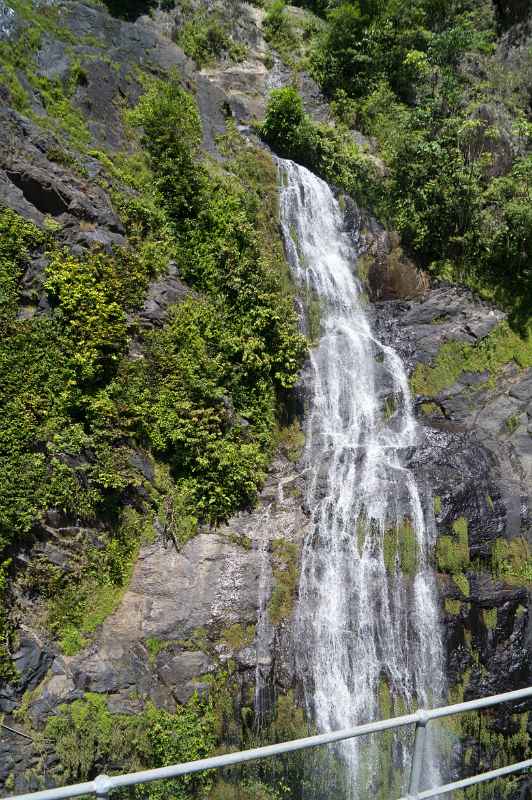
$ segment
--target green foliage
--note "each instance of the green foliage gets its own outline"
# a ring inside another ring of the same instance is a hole
[[[278,52],[285,63],[292,64],[294,52],[297,52],[299,43],[295,32],[290,21],[289,15],[284,0],[274,0],[269,7],[266,13],[263,24],[264,36],[267,42]]]
[[[255,625],[249,625],[245,626],[239,623],[236,624],[232,625],[222,631],[221,639],[231,650],[236,651],[240,650],[247,646],[251,645],[255,637]]]
[[[269,98],[264,121],[259,127],[260,134],[280,156],[293,159],[320,175],[324,179],[367,202],[375,201],[379,189],[376,170],[373,161],[361,152],[347,130],[341,126],[334,127],[316,123],[304,112],[301,98],[296,89],[289,87],[272,90]]]
[[[143,529],[157,512],[168,536],[179,547],[195,534],[199,521],[217,522],[254,501],[273,449],[277,402],[295,384],[306,345],[300,334],[277,225],[276,169],[267,154],[244,146],[236,133],[231,140],[227,171],[199,161],[200,121],[195,102],[171,76],[167,81],[151,82],[127,121],[143,131],[131,130],[131,151],[128,155],[96,152],[132,245],[107,254],[95,249],[81,258],[62,252],[54,242],[54,230],[41,231],[12,212],[0,210],[0,460],[0,552],[31,537],[50,509],[74,518],[82,530],[100,521],[98,548],[83,542],[82,555],[72,574],[61,574],[48,562],[30,564],[21,580],[44,597],[47,625],[67,655],[86,645],[97,626],[115,609],[127,585]],[[172,257],[194,291],[170,310],[166,326],[141,334],[135,316],[151,279],[163,272]],[[46,251],[49,259],[44,287],[53,308],[50,314],[17,320],[18,284],[29,257]],[[147,482],[131,459],[141,446],[163,462],[164,481],[150,490],[146,507],[137,517],[129,506],[134,489]],[[128,347],[133,333],[143,350],[141,359],[128,359]],[[72,91],[81,69],[74,65],[67,93]],[[1,619],[1,637],[7,643],[8,620]]]
[[[454,583],[460,591],[464,597],[469,597],[470,591],[469,581],[466,576],[462,573],[458,573],[453,576]]]
[[[203,295],[192,295],[173,309],[166,328],[148,338],[145,363],[128,367],[118,379],[134,418],[142,418],[145,434],[153,448],[171,464],[172,472],[187,496],[194,498],[198,516],[214,522],[223,519],[240,506],[252,504],[264,473],[272,440],[276,392],[293,387],[304,350],[303,340],[296,331],[296,317],[291,296],[285,294],[280,249],[264,247],[273,235],[270,220],[265,222],[258,185],[265,171],[261,162],[238,154],[233,164],[247,189],[222,174],[211,174],[194,160],[200,136],[198,112],[189,96],[175,83],[151,86],[130,119],[142,127],[154,174],[154,189],[164,208],[179,245],[176,255],[182,277]],[[225,142],[228,151],[237,146],[233,140]]]
[[[46,288],[52,300],[59,307],[66,334],[77,343],[73,361],[82,381],[93,381],[116,364],[123,353],[127,340],[126,311],[139,304],[146,289],[149,277],[140,261],[125,250],[119,250],[112,258],[96,252],[81,261],[63,252],[55,252],[47,269]]]
[[[461,600],[452,599],[447,597],[444,602],[445,612],[453,616],[457,616],[461,613],[462,604]]]
[[[301,428],[299,421],[297,419],[289,425],[279,429],[277,436],[278,443],[281,450],[291,462],[296,463],[301,457],[305,443],[305,435]]]
[[[89,693],[80,700],[59,707],[57,715],[48,720],[45,730],[45,738],[52,747],[59,760],[62,780],[71,782],[90,779],[104,769],[111,772],[156,767],[202,758],[209,755],[216,742],[214,731],[214,715],[212,703],[201,701],[195,696],[173,714],[148,704],[142,713],[131,716],[111,713],[103,696]],[[150,784],[135,791],[135,797],[145,797],[151,800],[188,800],[200,792],[206,792],[213,782],[209,773],[200,773],[170,781]]]
[[[410,520],[406,518],[397,523],[397,528],[385,530],[383,537],[383,552],[385,565],[388,572],[393,575],[399,567],[402,574],[411,578],[415,576],[417,570],[418,558],[418,546],[414,529]]]
[[[186,20],[177,33],[176,42],[183,48],[184,52],[194,60],[199,68],[207,66],[226,55],[232,61],[239,62],[244,60],[247,54],[247,47],[243,44],[235,41],[231,35],[228,26],[216,12],[212,10],[208,12],[196,8],[190,18]]]
[[[137,106],[128,116],[129,123],[143,128],[141,143],[150,156],[156,193],[160,195],[172,220],[179,221],[198,212],[200,199],[198,195],[204,172],[195,160],[201,139],[201,125],[198,110],[193,97],[181,88],[175,76],[166,81],[151,81],[146,92],[142,95]]]
[[[437,561],[439,570],[448,573],[452,575],[457,585],[465,596],[469,596],[469,585],[466,577],[460,573],[468,567],[470,562],[469,549],[468,523],[466,517],[461,517],[454,521],[452,527],[453,533],[452,537],[443,536],[438,539],[437,546]]]
[[[30,572],[27,580],[35,579],[35,583],[40,586],[47,603],[47,626],[56,636],[62,651],[67,655],[74,655],[87,644],[90,636],[118,606],[129,583],[137,555],[143,528],[142,517],[130,507],[126,506],[122,512],[121,522],[108,538],[105,546],[100,549],[88,547],[82,556],[83,562],[73,574],[65,575],[54,566],[44,563],[45,575]]]
[[[499,538],[494,543],[491,553],[491,564],[493,576],[514,585],[527,585],[532,583],[532,555],[527,540],[521,536],[508,540]]]
[[[13,632],[11,624],[7,614],[7,606],[6,601],[8,589],[8,570],[11,564],[11,559],[0,563],[0,682],[4,681],[8,682],[16,679],[17,674],[10,657]]]
[[[530,127],[527,121],[528,100],[523,91],[522,71],[501,60],[494,50],[497,27],[492,4],[477,0],[445,4],[431,0],[399,3],[394,0],[363,2],[341,2],[330,5],[325,28],[315,38],[311,53],[312,72],[329,96],[339,118],[377,138],[387,167],[383,189],[371,198],[380,217],[389,221],[400,233],[405,244],[427,270],[439,277],[465,283],[489,298],[510,307],[513,323],[526,327],[531,297],[530,267],[527,257],[531,244],[530,156],[525,154]],[[522,67],[529,70],[530,54]]]
[[[0,83],[6,87],[14,107],[28,116],[38,125],[59,134],[80,150],[84,150],[91,138],[85,118],[72,101],[78,84],[85,81],[84,71],[72,52],[73,37],[68,28],[59,22],[58,9],[50,6],[38,8],[26,0],[15,0],[12,4],[22,22],[16,36],[0,43]],[[63,80],[47,78],[39,74],[36,58],[43,34],[65,41],[71,60],[68,74]],[[44,113],[35,112],[35,103],[40,103]],[[30,99],[30,93],[34,94],[34,103]]]
[[[487,628],[492,630],[496,628],[497,622],[497,608],[492,608],[490,609],[482,609],[482,615],[484,624]]]

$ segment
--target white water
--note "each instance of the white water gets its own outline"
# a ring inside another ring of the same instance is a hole
[[[361,287],[356,277],[357,231],[347,232],[343,214],[328,185],[301,166],[281,160],[281,222],[290,264],[301,295],[318,298],[321,308],[321,331],[318,345],[311,352],[307,386],[308,404],[305,458],[309,477],[306,499],[315,528],[304,544],[297,616],[298,664],[305,690],[308,709],[320,731],[328,731],[400,713],[404,709],[435,704],[444,697],[443,659],[435,587],[428,557],[433,543],[433,514],[425,506],[414,476],[407,464],[416,442],[417,432],[405,370],[396,352],[374,339]],[[377,740],[365,745],[355,742],[341,747],[339,754],[347,772],[336,800],[384,796],[411,761],[407,740],[398,735],[393,742]],[[429,742],[425,786],[439,780],[434,744]],[[395,399],[395,410],[385,410],[381,391],[384,382]],[[308,796],[328,796],[317,775]],[[386,770],[384,748],[393,750],[394,768]],[[384,702],[389,689],[394,699],[392,706]]]

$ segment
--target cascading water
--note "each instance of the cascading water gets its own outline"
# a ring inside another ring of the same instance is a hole
[[[291,269],[308,308],[320,307],[320,339],[310,355],[305,455],[308,478],[307,503],[315,525],[304,543],[297,619],[298,661],[310,712],[320,732],[338,729],[442,700],[444,687],[442,648],[434,582],[429,562],[434,530],[433,513],[425,507],[408,461],[416,444],[416,428],[405,370],[397,353],[374,338],[368,318],[362,288],[355,274],[358,245],[355,234],[347,232],[342,212],[328,185],[304,168],[289,161],[281,161],[281,222]],[[360,744],[357,740],[339,748],[343,777],[336,785],[337,800],[384,796],[394,787],[401,787],[411,754],[403,734]],[[439,778],[434,744],[429,741],[425,781],[429,786]],[[330,774],[321,788],[318,767],[308,797],[330,797]]]

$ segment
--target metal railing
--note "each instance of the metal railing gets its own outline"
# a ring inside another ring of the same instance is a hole
[[[212,769],[218,769],[334,743],[374,733],[415,725],[415,741],[409,781],[408,794],[399,800],[425,800],[532,768],[532,758],[527,760],[427,790],[419,791],[423,765],[427,726],[433,720],[491,707],[502,703],[513,702],[532,698],[532,686],[528,688],[457,704],[428,710],[420,710],[407,715],[357,726],[352,728],[312,736],[287,742],[165,767],[114,776],[101,775],[88,782],[10,797],[5,800],[58,800],[92,794],[99,798],[106,798],[115,789],[173,778]]]

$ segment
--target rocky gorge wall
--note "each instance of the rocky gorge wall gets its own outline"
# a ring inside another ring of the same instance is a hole
[[[282,740],[306,731],[297,676],[294,672],[291,620],[297,596],[299,550],[310,523],[302,501],[304,477],[298,464],[304,399],[295,392],[287,404],[285,425],[256,508],[238,514],[214,529],[202,524],[197,534],[177,550],[158,517],[151,521],[150,535],[141,543],[131,579],[113,611],[100,621],[79,652],[68,656],[43,621],[43,598],[29,582],[18,579],[8,603],[17,631],[12,657],[19,676],[0,686],[0,722],[31,737],[26,739],[0,727],[0,788],[4,795],[125,766],[118,755],[114,762],[102,732],[89,741],[83,725],[75,726],[71,747],[95,751],[76,761],[50,721],[62,706],[93,709],[92,726],[142,715],[148,702],[171,716],[197,697],[214,697],[218,745],[240,747],[255,740]],[[528,612],[532,577],[530,513],[532,470],[532,371],[521,366],[518,346],[504,325],[504,314],[458,286],[434,285],[403,256],[395,237],[346,199],[346,226],[362,212],[366,252],[363,262],[375,326],[381,339],[397,348],[409,368],[423,440],[412,464],[420,480],[431,488],[439,537],[435,555],[444,621],[450,699],[467,699],[531,684],[532,634]],[[61,225],[61,242],[77,255],[96,245],[107,249],[125,244],[127,232],[114,207],[112,188],[103,178],[102,160],[84,150],[81,173],[70,163],[73,131],[89,137],[92,149],[114,154],[129,146],[122,106],[134,106],[144,90],[137,66],[158,77],[174,69],[195,96],[201,114],[204,150],[223,164],[219,138],[233,124],[248,143],[258,144],[249,123],[262,115],[269,89],[292,81],[291,71],[266,42],[260,27],[264,11],[241,3],[215,5],[233,42],[245,48],[245,58],[231,61],[227,53],[200,69],[173,40],[186,23],[180,7],[127,22],[112,18],[103,6],[73,2],[12,5],[0,2],[0,41],[17,40],[27,8],[58,11],[58,27],[70,32],[68,42],[46,30],[36,53],[38,76],[44,80],[66,80],[74,63],[80,66],[71,99],[77,117],[67,117],[71,137],[41,122],[52,113],[20,67],[17,77],[28,93],[31,113],[16,110],[14,81],[0,86],[0,203],[44,228],[54,221]],[[531,732],[525,705],[474,718],[449,734],[452,768],[462,775],[524,757]],[[82,526],[72,516],[50,509],[14,557],[18,575],[24,577],[28,565],[45,561],[68,572],[86,545],[97,543],[102,525]],[[171,262],[165,273],[151,282],[132,326],[130,358],[142,350],[142,332],[163,326],[171,308],[190,292]],[[27,262],[19,289],[20,320],[50,311],[44,286],[45,258],[41,252]],[[157,480],[151,455],[133,443],[129,455],[138,477],[136,493],[148,493]],[[314,82],[303,71],[297,78],[307,111],[316,119],[329,119],[329,109]],[[510,797],[525,798],[531,787],[525,780],[512,784]]]

